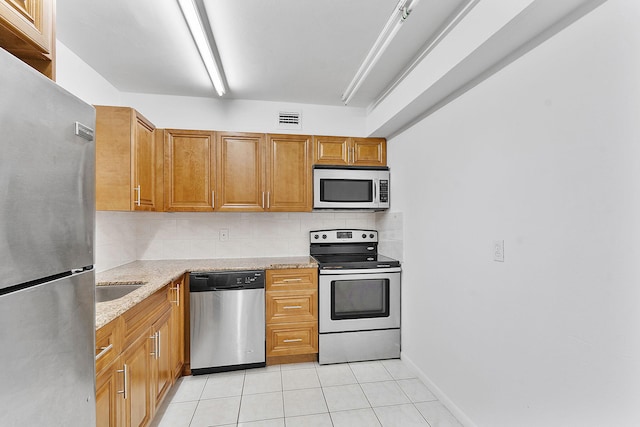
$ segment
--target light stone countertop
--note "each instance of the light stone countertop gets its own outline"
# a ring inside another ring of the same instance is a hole
[[[308,268],[317,268],[318,266],[315,260],[307,255],[299,257],[282,257],[214,259],[173,260],[136,261],[101,272],[96,274],[96,286],[104,286],[130,284],[144,284],[140,288],[120,298],[113,300],[96,304],[96,329],[100,328],[119,316],[173,280],[188,272],[222,271],[229,270],[256,270],[279,269]]]

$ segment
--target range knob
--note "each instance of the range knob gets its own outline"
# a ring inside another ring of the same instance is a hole
[[[367,235],[363,233],[362,236],[363,239],[367,237]]]
[[[324,233],[322,236],[323,239],[326,239],[327,237],[326,233],[325,235]]]
[[[368,236],[373,239],[374,238],[374,234],[372,233]]]
[[[319,239],[319,235],[317,234],[315,234],[314,237],[315,239]]]

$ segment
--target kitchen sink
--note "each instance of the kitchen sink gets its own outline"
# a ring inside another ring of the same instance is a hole
[[[124,284],[122,285],[110,285],[96,286],[96,296],[95,300],[98,304],[98,302],[104,302],[114,300],[122,297],[140,288],[144,284]]]

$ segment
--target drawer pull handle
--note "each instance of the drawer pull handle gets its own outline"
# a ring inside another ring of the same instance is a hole
[[[296,339],[286,339],[282,341],[285,343],[300,342],[303,340],[300,338]]]
[[[176,299],[171,302],[177,305],[175,306],[179,306],[180,304],[180,283],[178,283],[175,287],[171,287],[170,290],[176,291],[175,292]]]
[[[114,345],[110,344],[109,345],[105,347],[101,347],[101,351],[95,356],[96,361],[97,360],[104,356],[107,352],[111,350],[113,346]]]
[[[134,188],[134,191],[136,191],[137,195],[135,202],[134,202],[136,206],[141,206],[141,186],[139,185]]]
[[[283,282],[299,282],[303,280],[302,278],[293,278],[289,279],[283,279]]]
[[[284,306],[283,309],[301,309],[302,307],[301,305],[298,305],[294,306]]]
[[[121,391],[116,391],[117,394],[121,394],[123,395],[123,399],[127,400],[127,392],[128,372],[128,368],[126,364],[124,364],[122,370],[118,370],[115,372],[122,373],[123,373],[123,390]]]

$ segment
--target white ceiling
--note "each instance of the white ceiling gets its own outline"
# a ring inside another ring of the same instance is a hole
[[[342,105],[341,96],[396,5],[398,0],[203,0],[229,86],[225,99],[244,99],[331,105]],[[187,28],[176,0],[111,0],[105,1],[57,0],[57,38],[121,91],[132,92],[207,97],[216,96]],[[416,56],[437,32],[468,0],[421,0],[350,104],[354,106],[366,106],[374,102]]]

